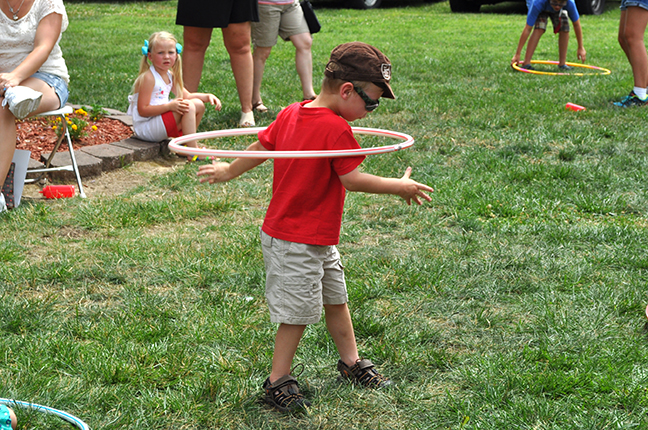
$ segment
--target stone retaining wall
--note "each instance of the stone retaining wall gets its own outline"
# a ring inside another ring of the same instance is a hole
[[[168,155],[168,140],[156,143],[144,141],[131,137],[117,142],[92,146],[75,148],[74,153],[82,180],[99,175],[103,172],[123,167],[135,161],[143,161],[153,159],[162,154]],[[70,165],[71,161],[69,151],[55,153],[51,163],[51,167],[58,167]],[[108,118],[119,120],[128,126],[132,127],[132,117],[124,113],[113,109],[104,109],[109,112]],[[74,173],[70,171],[61,171],[59,172],[49,172],[48,176],[53,179],[60,180],[71,180],[75,179]],[[43,167],[43,163],[30,158],[29,169]],[[51,153],[42,153],[42,160],[46,161]],[[75,110],[82,106],[71,105]],[[64,148],[68,145],[64,143]]]

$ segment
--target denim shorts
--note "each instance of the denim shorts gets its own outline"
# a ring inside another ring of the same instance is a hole
[[[53,88],[58,97],[60,101],[60,107],[64,106],[68,99],[69,95],[68,87],[66,82],[61,77],[49,73],[41,72],[37,72],[30,76],[46,83]]]
[[[648,10],[648,0],[622,0],[621,3],[620,10],[625,10],[629,7],[634,7],[632,6],[640,7],[644,9]]]

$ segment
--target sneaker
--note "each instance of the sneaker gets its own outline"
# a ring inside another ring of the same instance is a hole
[[[559,65],[558,68],[559,70],[564,71],[571,71],[575,68],[571,66],[564,64],[566,65]]]
[[[632,90],[629,95],[624,97],[620,102],[614,102],[613,104],[618,107],[625,107],[642,106],[646,106],[648,103],[648,98],[645,100],[640,100]]]
[[[0,213],[1,213],[7,210],[7,208],[4,196],[1,192],[0,195]]]
[[[9,87],[5,92],[2,104],[3,107],[7,105],[9,109],[17,119],[22,119],[26,117],[35,110],[39,105],[43,94],[28,87],[24,86]]]
[[[341,374],[341,378],[349,380],[354,383],[369,388],[383,388],[392,385],[392,381],[375,370],[374,365],[369,359],[359,359],[353,366],[349,367],[341,360],[338,361],[337,368]]]
[[[264,401],[280,411],[287,412],[293,412],[300,409],[304,409],[312,405],[300,392],[297,380],[292,375],[286,375],[271,384],[268,377],[263,384],[265,395]]]
[[[521,67],[522,69],[534,71],[535,69],[535,67],[531,64],[525,64],[527,65],[522,65]]]

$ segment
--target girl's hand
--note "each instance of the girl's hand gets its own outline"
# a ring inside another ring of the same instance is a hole
[[[184,99],[180,98],[179,98],[172,100],[170,103],[170,110],[181,115],[185,115],[189,110],[189,102]]]
[[[225,182],[231,179],[229,176],[229,170],[230,164],[223,162],[213,161],[212,164],[203,165],[199,166],[199,169],[197,175],[206,177],[200,179],[201,183],[207,182],[210,184],[221,182]]]
[[[222,107],[221,102],[215,95],[211,94],[207,94],[207,99],[206,101],[215,107],[215,110],[220,111]]]

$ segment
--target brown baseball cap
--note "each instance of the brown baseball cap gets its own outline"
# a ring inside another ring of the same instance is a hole
[[[391,64],[388,58],[380,51],[376,48],[363,42],[351,42],[342,44],[333,49],[328,63],[325,70],[325,75],[331,78],[353,81],[353,80],[371,82],[383,89],[382,97],[394,99],[395,97],[391,87],[389,83],[391,79]]]

